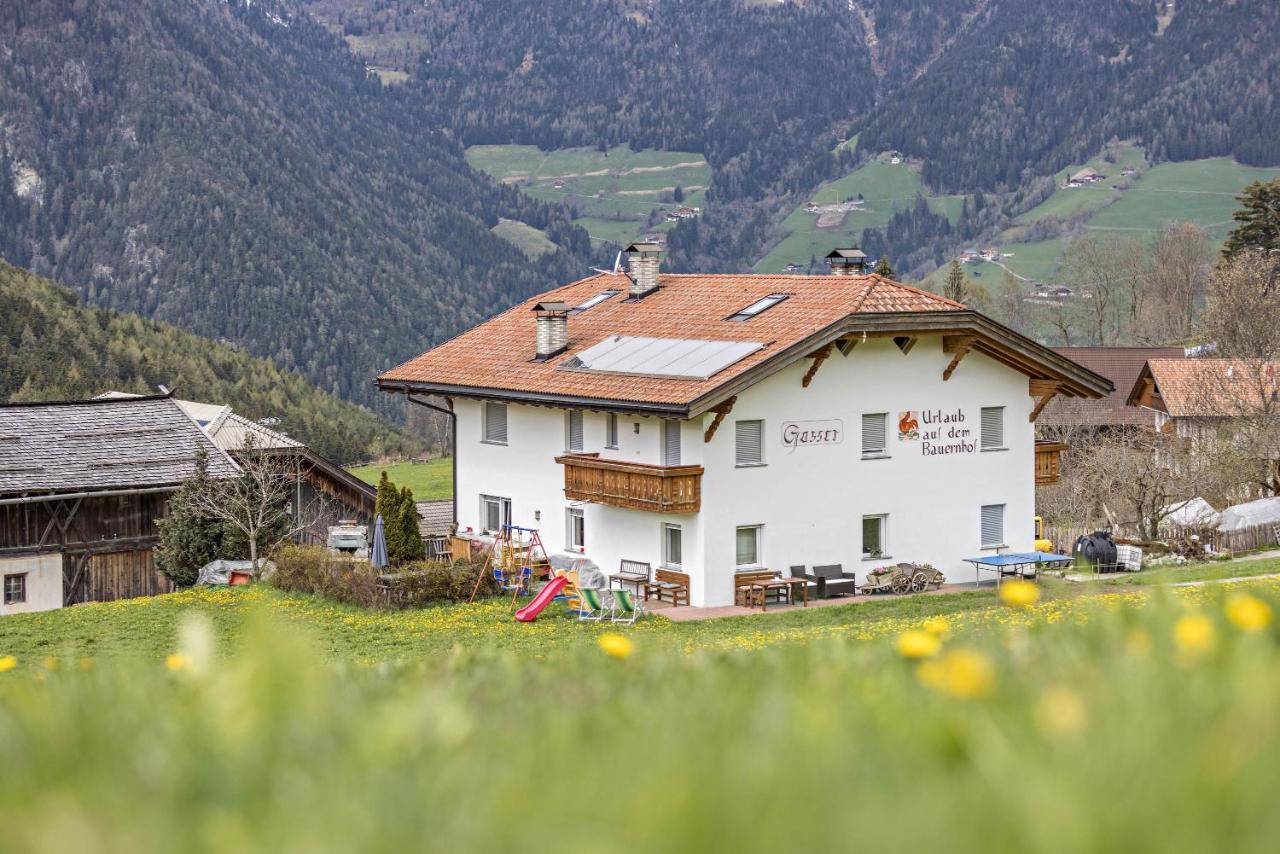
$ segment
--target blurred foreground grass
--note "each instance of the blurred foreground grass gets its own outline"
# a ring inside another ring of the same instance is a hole
[[[214,609],[187,607],[164,659],[143,651],[100,658],[0,658],[0,808],[5,851],[199,852],[204,851],[868,851],[993,852],[1275,851],[1280,825],[1273,795],[1280,783],[1280,639],[1274,619],[1280,583],[1261,583],[1057,600],[1021,609],[981,602],[942,618],[893,614],[841,631],[848,623],[799,624],[762,646],[717,634],[692,641],[661,620],[598,644],[603,630],[548,622],[547,651],[464,643],[398,663],[335,655],[315,623],[296,619],[299,600],[249,593],[226,605],[241,614],[233,635],[213,628]],[[867,615],[862,607],[823,610]]]

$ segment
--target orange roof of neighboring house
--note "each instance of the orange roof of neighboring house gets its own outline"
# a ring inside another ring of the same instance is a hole
[[[1039,416],[1038,423],[1049,426],[1072,427],[1147,426],[1153,425],[1154,417],[1150,411],[1128,405],[1127,397],[1148,359],[1182,359],[1185,353],[1181,347],[1113,347],[1087,346],[1054,348],[1055,352],[1111,380],[1115,388],[1109,395],[1097,399],[1055,397]]]
[[[1233,417],[1258,413],[1263,406],[1280,407],[1280,362],[1275,361],[1204,358],[1200,359],[1152,359],[1148,361],[1132,387],[1128,400],[1130,406],[1144,406],[1165,412],[1174,417]]]
[[[1019,364],[1040,363],[1044,377],[1065,379],[1068,394],[1102,394],[1106,381],[952,300],[875,275],[851,276],[661,274],[659,288],[637,300],[626,299],[631,279],[624,273],[603,273],[542,293],[378,377],[382,389],[656,411],[680,415],[696,415],[745,386],[841,337],[870,329],[872,335],[924,330],[933,334],[975,332],[985,341],[1000,338],[1019,353]],[[705,378],[693,378],[565,370],[563,362],[614,335],[717,341],[759,342],[765,346]],[[585,311],[569,314],[569,349],[545,361],[533,360],[536,332],[533,305],[558,300],[574,307],[610,288],[620,293]],[[786,294],[788,298],[744,322],[728,322],[726,318],[769,294]]]

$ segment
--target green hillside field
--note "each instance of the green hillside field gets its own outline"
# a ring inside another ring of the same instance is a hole
[[[625,243],[642,237],[648,233],[668,230],[673,224],[662,221],[652,227],[646,224],[655,207],[664,213],[680,205],[702,208],[711,170],[701,153],[650,150],[636,151],[621,145],[603,152],[593,148],[571,148],[546,152],[530,145],[478,145],[467,148],[466,159],[475,168],[505,183],[517,183],[528,196],[544,201],[572,203],[581,216],[575,221],[586,229],[593,239]],[[684,200],[677,204],[670,197],[676,187],[683,189]],[[512,240],[527,251],[525,242]]]
[[[382,471],[386,471],[390,480],[398,487],[409,487],[417,501],[448,499],[452,493],[452,458],[444,457],[423,462],[407,461],[359,466],[348,469],[350,473],[368,483],[376,485],[379,481]]]

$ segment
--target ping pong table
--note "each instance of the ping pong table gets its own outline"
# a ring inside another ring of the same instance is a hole
[[[1038,552],[1010,553],[989,555],[964,560],[975,566],[975,585],[980,584],[981,570],[995,572],[998,588],[1003,577],[1038,577],[1039,570],[1043,565],[1064,566],[1072,561],[1071,555]]]

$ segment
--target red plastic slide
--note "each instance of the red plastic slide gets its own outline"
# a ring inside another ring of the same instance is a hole
[[[550,601],[566,586],[567,582],[566,578],[562,576],[557,576],[544,586],[529,604],[519,610],[515,614],[515,620],[522,622],[533,622]]]

